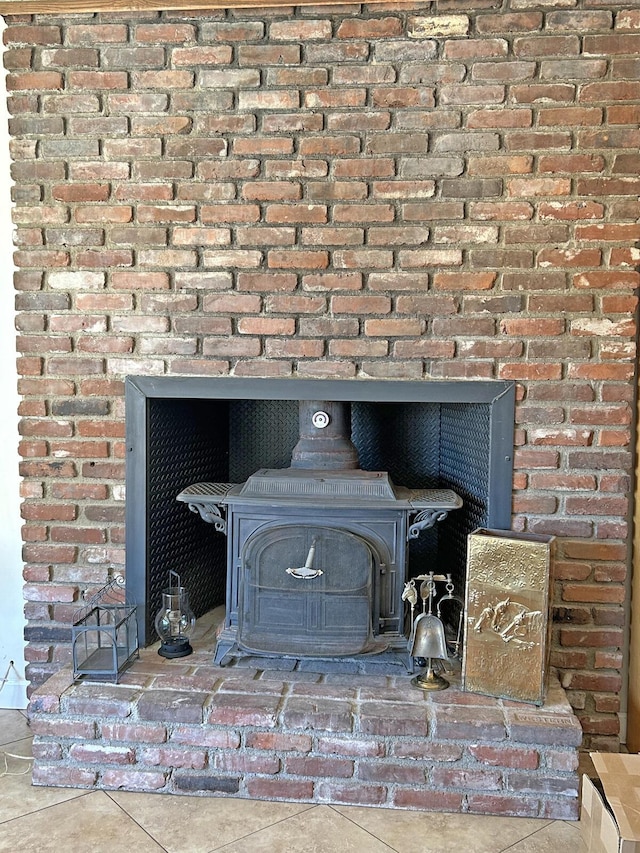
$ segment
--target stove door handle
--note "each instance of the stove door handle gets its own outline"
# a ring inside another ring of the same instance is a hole
[[[303,567],[293,568],[287,568],[286,573],[297,579],[313,579],[322,575],[323,571],[320,569],[314,569],[304,566]]]

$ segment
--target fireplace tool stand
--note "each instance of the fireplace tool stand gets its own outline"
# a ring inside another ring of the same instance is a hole
[[[455,602],[459,608],[458,624],[452,646],[456,656],[460,654],[461,636],[464,607],[462,600],[453,594],[454,586],[450,575],[436,575],[433,571],[425,575],[420,575],[406,583],[402,595],[403,600],[409,602],[411,611],[411,629],[408,645],[411,660],[427,667],[425,671],[412,679],[412,684],[425,691],[443,690],[449,686],[449,682],[437,671],[444,667],[443,661],[449,661],[449,653],[442,613],[442,602]],[[422,601],[422,611],[414,618],[415,607],[418,596],[416,581],[420,581],[420,597]],[[446,593],[437,599],[436,581],[446,582]],[[432,611],[436,601],[436,614]]]

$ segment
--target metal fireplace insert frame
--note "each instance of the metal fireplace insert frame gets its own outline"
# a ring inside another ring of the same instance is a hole
[[[410,560],[418,573],[426,558],[436,553],[463,571],[467,534],[477,527],[511,528],[515,383],[501,380],[422,381],[168,377],[128,376],[125,385],[126,417],[126,568],[127,600],[137,606],[140,645],[156,640],[153,622],[169,572],[178,565],[197,617],[225,601],[226,543],[175,499],[186,486],[199,481],[241,482],[258,469],[286,467],[298,435],[298,404],[300,400],[350,401],[353,414],[352,435],[363,469],[388,471],[393,480],[413,488],[451,488],[463,497],[464,509],[455,513],[430,536],[417,539]]]

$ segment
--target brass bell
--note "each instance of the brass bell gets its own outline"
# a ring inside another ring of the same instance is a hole
[[[424,673],[412,679],[412,683],[421,689],[430,691],[446,689],[449,685],[448,681],[434,671],[433,664],[434,659],[448,660],[448,655],[443,622],[436,616],[430,613],[422,613],[417,616],[414,624],[413,639],[411,650],[411,657],[427,658],[427,668]]]
[[[444,626],[441,620],[436,615],[421,613],[416,618],[414,626],[412,646],[410,652],[412,657],[444,659],[448,659]]]

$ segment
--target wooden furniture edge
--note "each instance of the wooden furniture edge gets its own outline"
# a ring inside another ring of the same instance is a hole
[[[107,12],[176,11],[191,11],[216,10],[230,8],[241,8],[252,9],[314,5],[363,5],[357,0],[296,0],[290,4],[280,0],[0,0],[0,16],[43,14],[57,15]],[[383,4],[394,5],[390,0],[366,0],[366,4]]]

